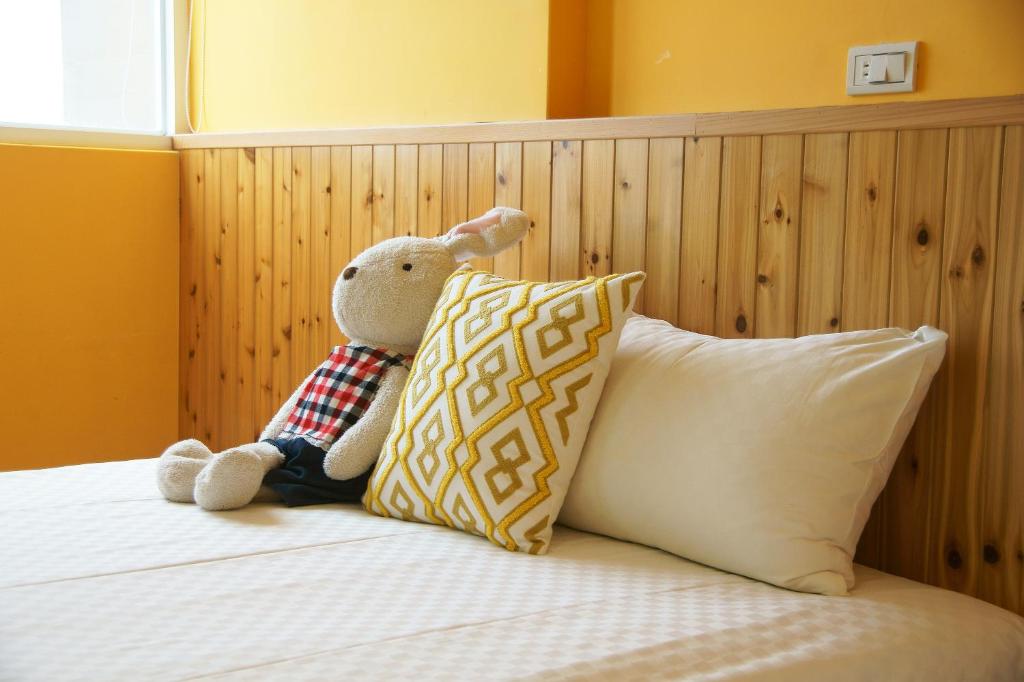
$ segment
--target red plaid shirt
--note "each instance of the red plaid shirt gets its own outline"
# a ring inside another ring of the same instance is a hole
[[[328,359],[318,367],[314,374],[304,386],[297,402],[289,416],[281,438],[301,438],[318,447],[328,449],[338,438],[361,418],[371,403],[388,368],[399,365],[408,365],[408,356],[390,353],[383,349],[349,345],[335,347]]]

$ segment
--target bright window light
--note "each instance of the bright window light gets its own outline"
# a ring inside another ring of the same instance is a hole
[[[162,0],[0,0],[0,123],[9,125],[48,126],[148,133],[165,133],[165,104],[163,5]]]

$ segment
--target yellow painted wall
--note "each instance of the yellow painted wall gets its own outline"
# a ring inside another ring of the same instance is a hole
[[[0,271],[0,409],[0,470],[34,468],[74,463],[154,456],[177,437],[178,220],[178,166],[176,153],[9,145],[0,145],[0,241],[5,258]]]
[[[586,114],[623,116],[694,112],[727,111],[1024,94],[1024,0],[878,0],[868,3],[839,0],[592,0],[588,1]],[[853,97],[845,95],[846,55],[850,46],[921,40],[917,92]]]
[[[194,23],[191,111],[195,122],[202,108],[203,131],[331,127],[485,121],[545,118],[547,97],[548,0],[197,0]]]

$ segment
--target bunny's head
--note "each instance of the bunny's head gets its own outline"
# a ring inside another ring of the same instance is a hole
[[[377,244],[359,254],[344,268],[335,285],[333,295],[333,312],[339,328],[353,343],[413,354],[419,346],[431,313],[447,279],[468,258],[491,256],[519,242],[529,230],[529,221],[525,213],[511,208],[495,208],[480,217],[452,228],[447,234],[436,238],[396,237]]]

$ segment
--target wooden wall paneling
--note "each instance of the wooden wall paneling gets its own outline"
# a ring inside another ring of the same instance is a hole
[[[848,135],[843,133],[805,135],[802,181],[800,254],[798,294],[797,334],[801,335],[839,331],[840,323],[847,173]]]
[[[612,270],[619,273],[645,270],[646,244],[645,240],[649,139],[618,139],[615,148],[615,174],[613,203]],[[645,287],[639,291],[634,308],[637,312],[644,312]]]
[[[309,251],[311,288],[310,293],[311,308],[310,313],[310,350],[309,359],[312,367],[317,365],[328,356],[330,347],[330,331],[335,326],[331,309],[331,300],[333,285],[330,245],[332,196],[331,175],[331,147],[312,147],[311,154],[310,199],[310,234]]]
[[[201,323],[208,333],[206,339],[201,345],[201,351],[205,358],[205,373],[200,404],[201,438],[215,451],[219,450],[223,437],[220,421],[221,410],[220,395],[220,350],[221,322],[219,310],[220,300],[220,270],[222,242],[220,233],[221,227],[221,178],[221,150],[206,150],[204,158],[204,240],[207,250],[204,260],[204,279],[206,283],[206,295],[203,304]]]
[[[375,244],[395,236],[395,149],[393,145],[375,145],[373,149],[373,164],[372,168],[373,186],[371,241]]]
[[[530,217],[530,230],[521,243],[521,277],[526,280],[535,281],[547,281],[550,276],[550,255],[551,185],[552,143],[548,141],[523,143],[523,167],[522,208]]]
[[[328,273],[331,279],[331,293],[333,296],[333,284],[352,257],[351,241],[352,183],[351,177],[352,165],[352,152],[350,147],[332,147],[330,154],[331,171],[330,184],[331,190],[329,257]],[[332,307],[329,327],[329,345],[333,347],[347,342],[334,320]]]
[[[494,206],[494,184],[495,152],[493,143],[475,143],[469,145],[468,160],[468,186],[467,213],[469,218],[474,218],[484,214]],[[474,258],[470,262],[474,268],[493,272],[493,257],[486,258]]]
[[[310,249],[311,152],[309,147],[294,147],[292,151],[293,180],[291,202],[292,247],[291,252],[292,282],[291,291],[292,295],[291,308],[292,327],[291,344],[291,385],[296,386],[319,362],[312,361],[311,325],[311,284],[312,269]]]
[[[241,442],[253,442],[262,428],[257,423],[255,404],[257,395],[255,375],[255,309],[256,265],[255,244],[255,176],[256,154],[253,148],[237,149],[238,255],[237,301],[238,321],[238,336],[236,348],[238,401],[234,409],[237,410],[239,425],[237,436]]]
[[[683,191],[684,143],[683,138],[661,138],[649,140],[648,195],[645,236],[646,244],[645,258],[647,277],[644,286],[644,301],[646,314],[676,324],[678,312],[681,216]]]
[[[351,230],[350,237],[351,253],[353,258],[373,244],[373,203],[374,199],[373,176],[373,146],[360,145],[351,147],[351,215],[350,222]]]
[[[714,334],[717,281],[722,139],[718,137],[690,137],[685,140],[682,218],[681,219],[679,301],[678,324],[681,328],[705,334]]]
[[[179,408],[179,438],[201,437],[198,414],[200,389],[205,373],[199,344],[208,331],[200,324],[200,313],[205,297],[203,262],[206,252],[204,236],[203,211],[204,190],[203,181],[205,152],[201,150],[187,150],[180,154],[181,221],[180,270]]]
[[[522,201],[522,144],[518,142],[506,142],[495,144],[495,205],[521,209]],[[521,251],[523,251],[520,243],[495,256],[493,261],[494,273],[504,278],[514,280],[520,278]]]
[[[896,133],[891,131],[851,132],[848,147],[847,189],[841,327],[844,331],[885,327],[888,319],[890,283],[890,262],[893,238],[894,181],[896,156]],[[862,533],[857,552],[857,560],[872,567],[881,565],[882,539],[880,530],[884,515],[884,497],[879,497]]]
[[[417,235],[425,237],[439,236],[442,232],[442,215],[441,196],[443,180],[443,149],[441,144],[419,145],[418,202],[418,214]]]
[[[255,391],[255,415],[257,427],[261,431],[279,407],[274,401],[273,375],[274,323],[272,303],[275,287],[275,276],[273,264],[274,251],[274,150],[270,148],[255,149],[254,190],[255,271],[254,280],[254,360],[255,372],[251,390]]]
[[[576,140],[563,140],[552,143],[551,177],[550,276],[551,281],[577,280],[581,275],[581,207],[583,142]]]
[[[723,140],[721,192],[719,226],[715,333],[722,338],[753,338],[755,328],[756,282],[759,195],[760,188],[761,138],[756,136],[728,137]]]
[[[947,130],[900,131],[898,138],[889,305],[889,324],[911,330],[925,324],[938,326],[944,215]],[[929,516],[930,493],[935,476],[936,391],[934,384],[921,408],[916,423],[894,467],[881,497],[883,510],[881,568],[922,581],[927,579],[928,560],[931,555]]]
[[[221,448],[241,443],[238,413],[239,392],[238,387],[238,300],[239,290],[238,241],[238,150],[226,149],[220,152],[221,175],[220,180],[220,249],[219,253],[220,299],[218,306],[221,321],[219,358],[220,364],[219,389]]]
[[[292,237],[292,148],[275,148],[273,152],[273,247],[272,251],[274,280],[271,301],[273,336],[273,346],[271,354],[273,405],[275,410],[291,395],[295,388],[292,378],[291,365],[292,312],[291,307],[292,294],[291,289],[293,272],[291,265]]]
[[[769,135],[762,138],[762,151],[757,248],[755,315],[755,331],[758,338],[793,337],[796,332],[802,157],[803,138],[799,135]]]
[[[611,140],[587,140],[582,144],[581,193],[581,254],[580,275],[604,276],[611,273],[611,254],[612,240],[614,165],[615,142]]]
[[[964,591],[975,591],[981,559],[979,504],[981,469],[986,435],[983,410],[989,369],[998,202],[1002,130],[998,127],[951,129],[949,141],[943,258],[945,274],[940,300],[940,327],[949,334],[949,348],[944,369],[937,378],[941,415],[939,430],[942,479],[936,490],[937,502],[932,507],[941,557],[931,557],[939,565],[935,577],[940,585]]]
[[[983,502],[981,509],[981,558],[978,593],[981,598],[998,603],[1017,612],[1024,610],[1024,419],[1021,412],[1024,395],[1024,126],[1009,126],[1005,128],[997,250],[994,257],[995,285],[989,376],[984,413],[986,420],[986,434],[981,474]]]
[[[460,223],[465,222],[468,218],[468,144],[445,144],[443,150],[442,186],[441,207],[441,233],[445,233],[451,228]]]

